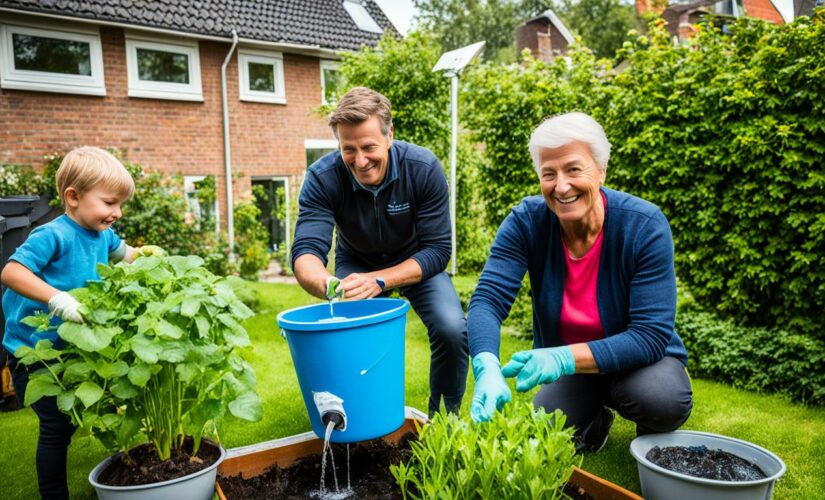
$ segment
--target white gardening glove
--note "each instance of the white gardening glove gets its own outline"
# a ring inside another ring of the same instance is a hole
[[[78,323],[84,323],[84,320],[79,311],[81,304],[72,296],[66,292],[59,292],[49,299],[48,304],[49,312],[66,321],[70,321]]]

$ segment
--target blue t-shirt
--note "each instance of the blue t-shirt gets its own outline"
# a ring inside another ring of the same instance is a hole
[[[57,290],[66,291],[86,286],[87,280],[99,280],[97,265],[122,258],[125,251],[125,243],[110,229],[99,231],[85,229],[66,215],[62,216],[33,230],[26,240],[9,259],[20,263]],[[46,304],[26,298],[11,289],[7,289],[3,295],[2,304],[6,319],[3,347],[12,354],[21,346],[33,347],[40,339],[48,339],[57,344],[58,337],[55,330],[37,332],[34,328],[21,323],[22,318],[33,315],[38,311],[49,311]],[[56,317],[51,319],[53,327],[59,325],[62,321]]]

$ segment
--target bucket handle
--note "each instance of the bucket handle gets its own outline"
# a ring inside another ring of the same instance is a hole
[[[360,376],[366,375],[369,371],[380,363],[389,353],[393,348],[398,341],[398,338],[396,338],[379,357],[376,361],[371,364],[368,368],[362,369],[359,373]]]
[[[280,330],[280,334],[282,337],[282,338],[286,339],[286,332],[282,327]]]

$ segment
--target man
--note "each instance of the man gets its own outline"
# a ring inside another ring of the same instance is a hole
[[[329,119],[329,124],[339,141],[339,151],[326,155],[309,167],[299,200],[300,209],[292,252],[292,264],[297,280],[308,293],[323,299],[337,293],[350,300],[374,298],[397,288],[407,299],[428,329],[431,353],[429,413],[437,412],[442,400],[447,411],[458,411],[465,388],[468,365],[468,350],[466,322],[457,294],[445,270],[451,251],[447,182],[440,163],[428,149],[394,140],[390,104],[386,97],[370,89],[359,87],[351,90],[341,99]],[[337,228],[335,272],[340,284],[326,271],[327,255],[331,246],[333,226]]]

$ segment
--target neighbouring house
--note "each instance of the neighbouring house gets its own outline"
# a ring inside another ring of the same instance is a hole
[[[247,195],[256,184],[268,194],[264,214],[275,214],[279,190],[294,200],[308,164],[337,147],[337,141],[317,111],[339,83],[337,68],[341,53],[375,45],[385,31],[399,35],[374,0],[117,0],[56,1],[0,0],[0,164],[43,165],[45,154],[85,145],[120,148],[129,160],[168,174],[182,174],[195,211],[206,210],[216,214],[225,228],[227,202]],[[215,207],[199,207],[194,194],[198,181],[209,175],[216,176],[218,199]],[[289,245],[288,222],[273,215],[267,222],[272,245]],[[222,104],[222,88],[226,88],[226,114]],[[228,165],[232,190],[226,192]],[[224,115],[228,119],[226,145]]]
[[[695,33],[695,27],[705,16],[712,15],[733,19],[746,16],[765,20],[778,24],[790,22],[797,17],[812,15],[816,0],[691,0],[673,1],[668,4],[657,0],[635,0],[636,11],[640,14],[649,11],[653,11],[661,15],[667,23],[666,27],[675,40],[682,40],[692,37]]]
[[[530,50],[534,58],[549,62],[555,58],[566,54],[568,46],[573,43],[574,39],[570,32],[564,24],[552,10],[548,9],[541,14],[527,21],[516,29],[516,37],[517,53],[521,53],[525,48]]]

